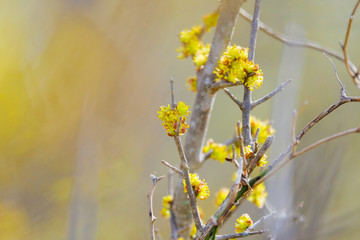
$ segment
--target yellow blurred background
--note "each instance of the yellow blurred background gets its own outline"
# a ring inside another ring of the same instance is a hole
[[[184,88],[185,79],[195,73],[191,61],[177,60],[178,33],[184,28],[200,24],[202,16],[213,11],[219,5],[216,0],[179,1],[111,0],[0,0],[0,240],[46,240],[69,239],[78,240],[149,239],[147,205],[146,195],[151,185],[149,174],[165,175],[168,170],[159,163],[164,159],[176,165],[178,160],[173,142],[165,134],[156,116],[157,107],[169,103],[169,79],[174,76],[176,84],[176,98],[191,104],[194,96]],[[289,24],[300,26],[306,37],[338,50],[338,41],[343,39],[348,19],[355,1],[321,1],[276,0],[263,2],[260,19],[283,33]],[[337,99],[339,88],[329,62],[318,52],[303,50],[304,59],[299,82],[297,107],[306,99],[310,102],[297,126],[302,126],[314,116]],[[351,136],[331,146],[341,149],[342,164],[326,214],[329,218],[359,208],[360,194],[353,189],[360,181],[357,172],[360,166],[358,146],[360,136]],[[256,58],[264,72],[265,85],[255,93],[255,99],[276,87],[280,68],[283,45],[260,32]],[[208,133],[217,141],[224,141],[232,135],[233,127],[240,115],[238,109],[220,92]],[[338,131],[357,126],[360,115],[359,105],[348,105],[330,117],[307,138],[308,143]],[[233,169],[226,165],[224,172],[219,172],[217,164],[212,162],[201,171],[215,189],[231,182],[226,178]],[[356,63],[360,62],[360,49],[357,45],[360,37],[360,21],[355,20],[349,48],[351,59]],[[247,47],[249,35],[249,24],[239,18],[233,42]],[[340,76],[351,94],[360,95],[348,76],[342,63],[335,61]],[[161,206],[160,198],[167,192],[167,182],[162,181],[155,195],[155,208],[157,216]],[[261,118],[271,118],[271,102],[254,111]],[[160,219],[156,223],[166,237],[169,232],[169,223]],[[211,201],[203,205],[210,210],[204,214],[209,217],[215,209]],[[345,239],[358,239],[359,232],[351,232]],[[251,12],[253,1],[248,1],[243,7]],[[327,148],[320,148],[318,155],[323,156]],[[212,33],[204,39],[210,41]]]

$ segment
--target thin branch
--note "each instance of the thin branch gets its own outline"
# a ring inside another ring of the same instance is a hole
[[[247,229],[246,228],[246,232],[250,232],[254,230],[256,227],[258,225],[263,222],[268,218],[276,213],[275,210],[274,212],[270,212],[269,214],[262,217]]]
[[[155,232],[154,223],[156,219],[156,218],[153,213],[153,194],[155,190],[156,186],[159,181],[165,177],[165,176],[156,177],[155,175],[151,174],[150,176],[153,182],[152,187],[150,191],[147,196],[148,197],[149,209],[150,225],[150,229],[151,239],[154,240],[155,240]]]
[[[175,105],[175,100],[174,85],[174,80],[172,76],[170,79],[170,88],[171,104],[171,109],[174,110],[176,106]]]
[[[184,175],[183,171],[182,171],[176,167],[172,165],[164,160],[160,161],[166,166],[168,167],[175,172],[182,176],[184,176]]]
[[[244,146],[244,141],[240,131],[241,127],[240,125],[241,125],[240,121],[237,121],[237,130],[238,140],[240,151],[240,156],[243,160],[243,169],[246,169],[247,162],[246,162]]]
[[[255,107],[264,102],[268,100],[275,95],[283,90],[287,84],[289,84],[292,80],[290,79],[282,83],[275,89],[270,93],[260,99],[255,101],[255,102],[252,103],[251,109],[255,108]]]
[[[229,96],[232,101],[236,104],[237,104],[239,108],[243,111],[244,110],[244,106],[242,102],[240,101],[232,94],[230,92],[228,89],[224,88],[223,90],[227,96]]]
[[[349,130],[338,133],[322,139],[314,143],[298,152],[294,153],[294,158],[299,156],[325,143],[338,138],[341,137],[354,133],[360,133],[360,127],[356,127],[358,128],[349,129]]]
[[[223,80],[218,81],[211,83],[212,84],[208,87],[210,88],[212,92],[215,92],[219,90],[220,89],[226,88],[228,87],[232,87],[242,85],[244,84],[240,81],[234,82],[236,83],[230,82],[229,82],[223,79]]]
[[[338,75],[335,64],[334,63],[328,55],[327,57],[327,55],[324,51],[323,54],[331,63],[333,67],[335,74],[336,77],[341,87],[341,92],[345,92],[345,87],[341,81]]]
[[[360,3],[360,0],[358,0],[358,1],[353,9],[353,10],[349,19],[349,21],[346,33],[344,42],[341,46],[344,56],[344,60],[346,67],[347,71],[352,78],[357,87],[360,88],[359,69],[356,70],[358,71],[353,71],[350,66],[349,63],[349,59],[347,49],[348,42],[351,30],[353,19],[355,15],[357,9]]]
[[[300,111],[296,111],[295,109],[292,124],[292,140],[293,144],[292,149],[292,154],[294,154],[296,150],[296,148],[299,143],[300,142],[296,140],[296,132],[295,134],[296,128],[296,124],[298,116],[302,113],[307,103],[306,100],[301,106],[299,110]]]
[[[253,235],[259,235],[267,232],[270,230],[258,230],[260,231],[249,232],[245,232],[234,234],[218,235],[216,236],[216,240],[225,240],[235,238],[242,238]]]
[[[257,128],[257,130],[255,134],[254,141],[255,142],[259,141],[258,140],[260,129],[261,128]]]
[[[328,48],[326,48],[315,42],[306,40],[292,38],[288,36],[275,31],[272,28],[261,22],[260,21],[259,26],[261,31],[262,31],[273,38],[286,44],[290,46],[306,47],[319,51],[327,53],[327,54],[336,58],[341,61],[345,62],[345,57],[341,54],[332,49]],[[249,22],[251,22],[253,18],[251,14],[242,9],[240,9],[240,15]],[[348,59],[348,64],[353,75],[359,72],[359,69],[349,60]],[[357,79],[359,76],[358,74]]]
[[[256,166],[260,160],[264,155],[267,150],[269,149],[275,138],[274,136],[269,136],[256,155],[256,157],[252,159],[252,160],[248,165],[247,169],[249,169],[249,173],[251,173]]]
[[[252,105],[251,100],[251,91],[248,87],[244,86],[244,92],[243,103],[244,109],[242,112],[242,131],[245,145],[252,145],[251,133],[250,118],[250,114]],[[255,57],[256,38],[259,27],[259,20],[260,6],[261,0],[256,0],[255,2],[254,13],[254,17],[252,23],[250,38],[249,43],[249,53],[248,58],[250,61],[254,61]]]

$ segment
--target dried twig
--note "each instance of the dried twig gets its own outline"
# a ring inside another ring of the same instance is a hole
[[[159,181],[165,177],[165,176],[156,177],[155,175],[151,174],[150,176],[153,182],[152,187],[150,191],[147,196],[148,197],[149,207],[150,226],[151,239],[154,240],[155,240],[155,234],[154,223],[156,219],[156,218],[153,213],[153,204],[152,202],[153,198],[153,194],[155,190],[156,186]]]
[[[252,109],[264,102],[268,100],[275,95],[283,90],[287,84],[289,84],[292,80],[290,79],[282,83],[275,89],[270,93],[260,99],[255,101],[255,102],[252,103],[251,109]]]
[[[216,236],[216,240],[225,240],[235,238],[242,238],[253,235],[259,235],[267,232],[270,230],[260,230],[258,231],[250,232],[246,232],[246,231],[241,233],[233,234],[222,235],[218,235]]]
[[[344,60],[346,67],[347,71],[351,77],[352,77],[355,84],[359,89],[360,87],[359,70],[358,68],[355,72],[350,66],[349,59],[347,49],[348,42],[351,30],[353,19],[355,15],[357,9],[360,3],[360,0],[358,0],[358,1],[353,9],[353,10],[350,16],[348,25],[346,33],[344,42],[341,46],[344,56]]]
[[[276,213],[275,210],[274,212],[270,212],[269,214],[262,217],[251,226],[246,230],[246,232],[250,232],[254,230],[256,227],[258,225],[263,222],[268,218]]]

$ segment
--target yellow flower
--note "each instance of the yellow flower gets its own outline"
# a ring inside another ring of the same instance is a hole
[[[193,62],[196,64],[197,68],[197,70],[201,70],[204,66],[207,60],[210,50],[210,44],[206,44],[205,46],[201,46],[195,54],[193,58]]]
[[[203,29],[201,25],[198,26],[193,26],[190,30],[186,29],[181,32],[179,36],[179,38],[182,44],[182,48],[177,49],[180,53],[181,54],[177,57],[180,58],[185,58],[189,56],[194,56],[198,50],[204,45],[200,42],[199,37],[202,32],[202,28]]]
[[[187,87],[189,91],[196,92],[197,90],[197,77],[195,76],[193,77],[191,77],[187,78],[186,83],[186,87]]]
[[[275,132],[268,120],[264,121],[262,121],[252,116],[250,118],[251,128],[251,132],[253,137],[255,137],[256,132],[259,127],[260,130],[258,139],[258,143],[263,144],[269,136],[273,135]]]
[[[210,31],[211,28],[216,26],[219,16],[219,15],[218,11],[214,11],[213,13],[206,15],[203,17],[203,22],[205,23],[205,27],[207,31]]]
[[[162,207],[161,211],[162,212],[160,212],[163,218],[169,218],[171,214],[170,210],[173,199],[171,195],[167,195],[162,198],[163,209]]]
[[[190,178],[190,182],[193,190],[195,194],[195,196],[201,200],[205,200],[210,194],[210,192],[206,182],[204,181],[206,180],[200,180],[198,175],[196,174],[189,173]],[[185,194],[187,192],[186,183],[184,179],[183,180],[184,190]]]
[[[235,229],[236,233],[241,233],[243,232],[253,224],[253,223],[249,215],[247,214],[243,214],[242,216],[237,219],[237,223],[235,223]]]
[[[246,159],[250,158],[253,154],[253,152],[251,146],[252,145],[249,145],[245,147],[244,150],[244,154]]]
[[[210,158],[220,161],[222,163],[224,162],[228,155],[228,151],[227,146],[220,143],[216,143],[211,139],[210,138],[207,142],[207,143],[203,148],[203,153],[206,153],[210,151],[210,150],[214,150],[213,151],[211,155]]]
[[[267,159],[267,155],[264,154],[262,158],[261,156],[261,158],[257,164],[257,166],[262,167],[264,166],[269,162],[265,159]]]
[[[178,238],[176,239],[178,240],[186,240],[182,237]]]
[[[262,208],[264,206],[267,196],[266,188],[265,187],[264,183],[259,183],[261,184],[257,185],[249,195],[247,198],[247,200],[253,202],[258,208]]]
[[[189,124],[185,123],[186,119],[186,117],[188,117],[191,112],[189,110],[190,107],[188,106],[183,102],[179,102],[173,111],[170,106],[169,104],[166,108],[165,106],[161,106],[158,112],[157,111],[158,117],[162,122],[162,126],[163,125],[166,131],[169,136],[174,136],[176,135],[176,131],[178,126],[180,117],[182,117],[182,120],[180,124],[179,133],[180,136],[185,133],[187,128],[189,128]]]
[[[197,229],[194,223],[193,222],[192,228],[190,234],[191,237],[194,238],[196,237]]]
[[[214,72],[216,76],[215,82],[223,79],[232,83],[241,82],[252,91],[256,88],[260,87],[263,82],[263,74],[258,65],[248,60],[248,50],[249,49],[234,45],[228,47],[226,52],[222,55]]]

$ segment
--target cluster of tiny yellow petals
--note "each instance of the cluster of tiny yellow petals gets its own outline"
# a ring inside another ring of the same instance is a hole
[[[257,130],[258,129],[260,129],[258,139],[258,143],[263,144],[269,136],[273,135],[275,132],[268,120],[264,121],[262,121],[252,116],[250,117],[251,129],[251,133],[254,138]]]
[[[199,39],[199,36],[202,34],[203,28],[200,24],[199,26],[193,26],[190,30],[186,29],[181,32],[179,36],[179,38],[182,44],[182,48],[177,49],[180,53],[177,58],[185,58],[189,56],[194,56],[199,49],[203,47],[203,45]]]
[[[241,233],[243,232],[253,224],[253,223],[249,215],[247,214],[243,214],[242,216],[237,219],[237,223],[235,223],[235,229],[236,233]]]
[[[194,223],[193,222],[192,228],[190,234],[191,237],[194,238],[196,237],[197,229]]]
[[[220,143],[216,143],[212,140],[214,139],[209,139],[206,144],[203,148],[203,153],[206,153],[210,151],[211,150],[213,151],[210,157],[212,159],[220,161],[222,163],[224,162],[228,155],[228,150],[226,145]]]
[[[205,15],[204,17],[203,15],[203,21],[205,25],[205,29],[208,31],[213,27],[215,27],[217,23],[219,17],[219,13],[218,11],[214,11],[213,13]]]
[[[163,207],[160,212],[163,218],[169,218],[171,214],[170,210],[173,199],[171,195],[167,195],[162,198],[162,203]]]
[[[178,238],[176,239],[178,240],[186,240],[182,237]]]
[[[200,180],[198,175],[196,174],[189,173],[190,178],[190,182],[193,190],[195,194],[195,196],[201,200],[205,200],[210,194],[209,188],[206,183],[205,180]],[[183,180],[184,190],[185,194],[187,192],[186,183],[184,179]]]
[[[258,65],[248,60],[248,50],[249,49],[234,45],[228,47],[226,52],[222,55],[214,72],[216,75],[216,81],[224,79],[227,81],[234,83],[239,82],[243,83],[246,86],[252,91],[256,88],[260,87],[263,82],[263,74]]]
[[[210,50],[211,45],[209,44],[207,44],[204,46],[201,45],[198,50],[195,54],[193,58],[193,61],[197,67],[197,70],[201,70],[204,66],[207,61],[207,60]]]
[[[165,106],[161,106],[158,112],[157,111],[158,117],[162,122],[162,126],[163,125],[166,131],[169,136],[176,136],[176,132],[179,122],[181,116],[182,118],[179,129],[179,134],[180,136],[186,132],[186,129],[190,126],[185,122],[190,113],[189,108],[191,107],[187,106],[184,102],[179,102],[173,111],[170,106],[169,104],[166,108]]]
[[[186,83],[186,87],[187,87],[189,91],[196,92],[197,90],[197,77],[195,76],[193,77],[191,77],[187,78]]]
[[[249,195],[247,198],[247,200],[253,202],[258,208],[262,208],[264,206],[267,196],[266,188],[265,187],[264,183],[259,183],[261,184],[257,185]]]
[[[257,164],[258,167],[262,167],[266,165],[268,163],[267,159],[267,155],[264,154],[261,158]]]
[[[244,154],[246,159],[250,158],[253,154],[253,152],[251,146],[252,145],[247,145],[249,146],[244,147]]]

